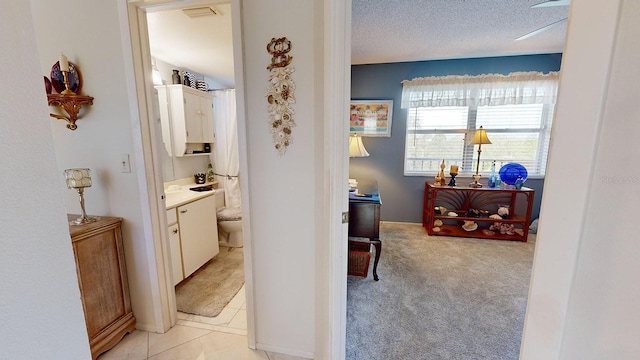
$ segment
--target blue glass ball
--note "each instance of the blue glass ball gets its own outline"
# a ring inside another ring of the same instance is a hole
[[[502,182],[511,185],[515,185],[516,181],[519,177],[522,178],[523,182],[527,179],[528,175],[526,168],[520,164],[516,163],[507,163],[500,168],[499,172],[499,176]]]

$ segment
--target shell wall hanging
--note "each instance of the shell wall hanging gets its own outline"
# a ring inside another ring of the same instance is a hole
[[[291,51],[291,42],[285,37],[280,38],[272,38],[267,45],[267,52],[272,56],[271,63],[266,69],[270,71],[269,80],[269,85],[267,89],[266,95],[268,103],[269,120],[270,128],[275,148],[280,156],[285,154],[288,146],[292,144],[292,128],[296,125],[293,117],[294,112],[290,105],[295,103],[294,91],[296,86],[291,77],[291,75],[294,71],[293,67],[289,66],[292,60],[292,56],[287,54]]]

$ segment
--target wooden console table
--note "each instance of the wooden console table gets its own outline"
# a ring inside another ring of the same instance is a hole
[[[122,219],[117,217],[99,217],[97,221],[79,225],[70,225],[69,229],[75,258],[78,278],[90,347],[93,360],[102,353],[110,349],[120,341],[124,335],[135,330],[135,319],[132,313],[125,264],[121,231]],[[68,215],[69,221],[77,219],[79,215]]]
[[[373,277],[375,281],[379,280],[377,273],[377,266],[380,258],[382,243],[379,235],[380,209],[382,203],[376,181],[363,181],[358,184],[358,193],[352,192],[349,193],[349,215],[348,236],[356,238],[364,238],[364,241],[349,240],[349,248],[369,251],[372,244],[376,249],[373,270]]]
[[[437,235],[494,239],[527,241],[534,194],[534,190],[529,188],[516,189],[476,188],[461,186],[456,187],[444,186],[435,186],[426,181],[425,187],[422,225],[429,235]],[[487,229],[495,222],[511,225],[517,230],[513,235],[503,234],[496,230],[494,234],[487,234],[482,231]],[[504,219],[490,219],[488,215],[497,213],[498,205],[509,205],[509,216]],[[478,224],[477,229],[468,232],[460,226],[466,221],[472,221]],[[487,215],[473,216],[468,213],[468,209],[487,210]],[[443,222],[439,232],[434,231],[434,223],[437,219]],[[447,209],[445,214],[438,213],[434,208],[443,206]],[[454,212],[459,216],[449,216],[448,212]]]

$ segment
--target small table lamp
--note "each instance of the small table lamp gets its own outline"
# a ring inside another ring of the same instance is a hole
[[[75,220],[70,222],[71,225],[78,225],[96,221],[98,219],[90,217],[87,217],[85,209],[84,198],[83,193],[85,187],[91,187],[90,169],[82,168],[75,169],[68,169],[64,170],[64,174],[66,182],[68,189],[76,189],[80,197],[80,202],[82,213],[80,217]]]
[[[478,144],[478,161],[475,175],[473,175],[474,182],[469,185],[471,187],[478,188],[483,186],[478,182],[480,178],[479,171],[481,148],[482,144],[491,144],[491,142],[488,138],[485,130],[481,125],[478,130],[476,130],[474,137],[471,142],[471,144]]]
[[[367,151],[363,144],[362,139],[359,135],[355,134],[351,134],[349,140],[349,157],[367,157],[370,155]]]

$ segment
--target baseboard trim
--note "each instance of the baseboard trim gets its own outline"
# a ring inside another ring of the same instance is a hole
[[[276,346],[265,344],[260,343],[256,342],[256,349],[266,351],[277,353],[294,356],[300,357],[308,359],[314,359],[314,352],[308,352],[302,351]]]

